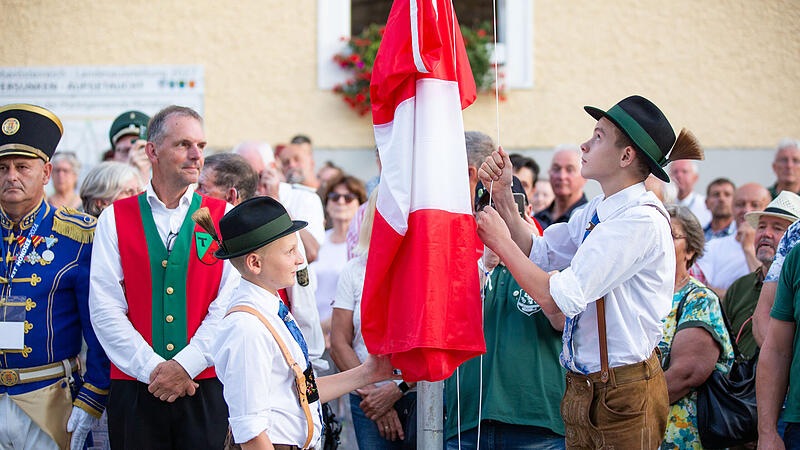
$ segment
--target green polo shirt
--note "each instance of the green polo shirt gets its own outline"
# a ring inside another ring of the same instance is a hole
[[[795,246],[787,255],[779,277],[776,297],[770,314],[773,319],[789,322],[800,323],[800,246]],[[800,423],[800,326],[795,326],[795,334],[793,342],[793,354],[790,368],[788,393],[784,415],[784,421],[794,423]]]
[[[524,292],[504,265],[498,265],[491,274],[491,289],[487,292],[484,302],[484,334],[487,351],[483,358],[482,420],[493,420],[507,424],[543,427],[563,436],[564,426],[560,412],[560,404],[565,388],[565,372],[558,361],[561,348],[561,332],[553,329],[548,319],[531,297]],[[456,373],[445,381],[446,409],[445,438],[450,439],[458,433],[458,404],[460,396],[461,432],[476,428],[478,420],[481,357],[476,357],[459,366],[457,384]]]
[[[763,274],[761,268],[736,280],[728,289],[724,297],[723,308],[731,326],[732,341],[739,337],[737,344],[742,355],[747,359],[751,359],[758,348],[752,332],[752,320],[749,320],[753,315],[763,284]]]

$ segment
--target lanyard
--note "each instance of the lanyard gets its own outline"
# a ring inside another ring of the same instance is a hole
[[[28,233],[22,246],[19,254],[16,259],[13,267],[7,279],[8,280],[9,290],[8,297],[11,297],[11,292],[13,279],[18,269],[22,264],[27,253],[30,247],[31,241],[44,217],[47,208],[46,205],[41,205],[35,220]],[[4,272],[7,273],[7,250],[4,238],[0,232],[0,253],[2,253],[2,267]]]

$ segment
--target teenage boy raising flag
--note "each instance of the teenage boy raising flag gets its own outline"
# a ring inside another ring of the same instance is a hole
[[[561,362],[567,370],[567,385],[561,409],[566,431],[566,443],[568,448],[595,448],[611,445],[617,448],[657,448],[663,439],[669,404],[666,382],[655,349],[661,338],[662,320],[671,309],[675,272],[675,256],[669,218],[661,202],[650,192],[646,191],[643,183],[650,173],[665,181],[670,180],[662,168],[669,162],[682,159],[702,159],[702,151],[691,133],[684,129],[676,139],[672,127],[656,105],[641,96],[631,96],[606,111],[591,107],[584,108],[597,121],[590,139],[582,145],[582,176],[599,181],[603,192],[565,223],[551,225],[541,237],[533,236],[517,212],[511,191],[512,166],[506,153],[501,148],[485,161],[479,173],[485,186],[494,184],[493,195],[497,210],[488,207],[478,215],[478,233],[484,243],[498,255],[521,285],[548,314],[562,312],[567,317],[562,340]]]

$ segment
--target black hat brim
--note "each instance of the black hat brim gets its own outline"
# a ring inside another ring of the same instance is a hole
[[[632,141],[639,154],[645,156],[645,160],[651,171],[651,173],[664,182],[670,183],[670,179],[668,175],[660,165],[655,161],[651,155],[641,149],[636,141],[627,131],[623,125],[612,116],[602,109],[590,106],[584,106],[585,111],[596,120],[599,120],[604,117],[610,121]]]
[[[305,228],[308,224],[307,222],[303,221],[294,220],[291,227],[280,233],[272,236],[256,244],[244,249],[231,253],[227,253],[223,247],[221,247],[212,254],[217,258],[223,260],[245,255],[262,247],[276,240]]]

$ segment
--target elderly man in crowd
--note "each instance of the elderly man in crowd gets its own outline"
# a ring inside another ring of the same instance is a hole
[[[82,449],[94,417],[99,418],[104,410],[109,384],[109,362],[92,329],[88,305],[90,261],[96,221],[93,217],[63,208],[54,208],[45,201],[44,188],[52,172],[50,159],[61,137],[63,128],[59,119],[46,109],[31,105],[9,105],[0,108],[0,229],[2,310],[4,331],[0,337],[0,409],[0,447],[7,449]],[[78,356],[83,341],[87,342],[86,371],[82,377]]]
[[[319,181],[315,175],[312,145],[310,139],[304,135],[298,135],[293,137],[287,147],[280,152],[281,167],[288,183],[293,184],[298,184],[306,187],[315,192],[319,189]]]
[[[706,205],[705,198],[700,194],[694,192],[695,185],[699,177],[697,167],[697,162],[685,160],[675,162],[670,164],[669,169],[670,178],[675,182],[678,191],[677,198],[677,204],[686,207],[693,213],[700,223],[701,227],[705,228],[709,224],[712,219],[712,215]]]
[[[576,209],[586,204],[587,200],[583,190],[586,180],[581,174],[581,153],[579,148],[571,145],[557,146],[552,159],[549,171],[550,182],[556,199],[545,209],[541,211],[534,216],[544,229],[554,223],[562,223],[567,222]]]
[[[245,141],[234,147],[233,153],[238,154],[245,158],[260,177],[259,187],[257,191],[259,195],[267,195],[274,198],[283,204],[293,219],[306,221],[309,225],[299,232],[308,262],[312,262],[316,260],[320,245],[324,240],[325,235],[324,222],[324,214],[321,200],[315,192],[303,186],[296,184],[291,184],[281,181],[281,177],[276,167],[274,156],[267,143],[256,141]]]
[[[736,223],[733,219],[733,197],[735,190],[735,185],[728,178],[717,178],[710,183],[707,189],[706,206],[711,213],[711,222],[703,228],[706,242],[714,239],[731,235],[736,233]]]
[[[197,192],[215,198],[222,199],[234,206],[249,198],[254,196],[258,184],[259,178],[246,159],[239,155],[230,153],[219,153],[206,158],[198,180]]]
[[[739,187],[734,194],[733,203],[733,215],[737,225],[737,233],[726,237],[715,239],[707,243],[704,256],[693,265],[693,274],[705,284],[716,292],[720,297],[724,297],[726,290],[735,280],[757,269],[762,264],[756,256],[754,244],[755,230],[744,219],[745,214],[752,211],[762,211],[770,201],[770,195],[766,188],[756,183],[748,183]]]
[[[788,227],[800,218],[800,196],[790,192],[784,191],[770,203],[763,212],[752,212],[745,214],[745,220],[756,229],[754,243],[755,255],[762,264],[756,270],[736,280],[727,290],[723,304],[723,308],[732,327],[732,331],[743,356],[749,359],[753,357],[758,347],[753,335],[751,319],[754,313],[764,280],[773,261],[778,243]]]
[[[149,122],[146,152],[153,168],[153,176],[144,193],[117,201],[102,212],[99,218],[93,255],[89,303],[94,330],[112,362],[108,412],[110,441],[113,448],[124,449],[162,448],[184,449],[221,448],[226,437],[228,411],[223,398],[222,387],[214,372],[211,350],[216,325],[226,311],[226,299],[240,280],[239,274],[229,263],[212,257],[217,243],[190,219],[194,212],[205,206],[216,223],[232,207],[223,201],[194,192],[192,185],[197,182],[203,165],[206,142],[202,118],[192,109],[170,105],[158,113]]]
[[[776,183],[768,189],[774,199],[782,191],[787,191],[796,193],[800,193],[800,142],[794,139],[784,138],[779,144],[772,167],[776,177]]]

